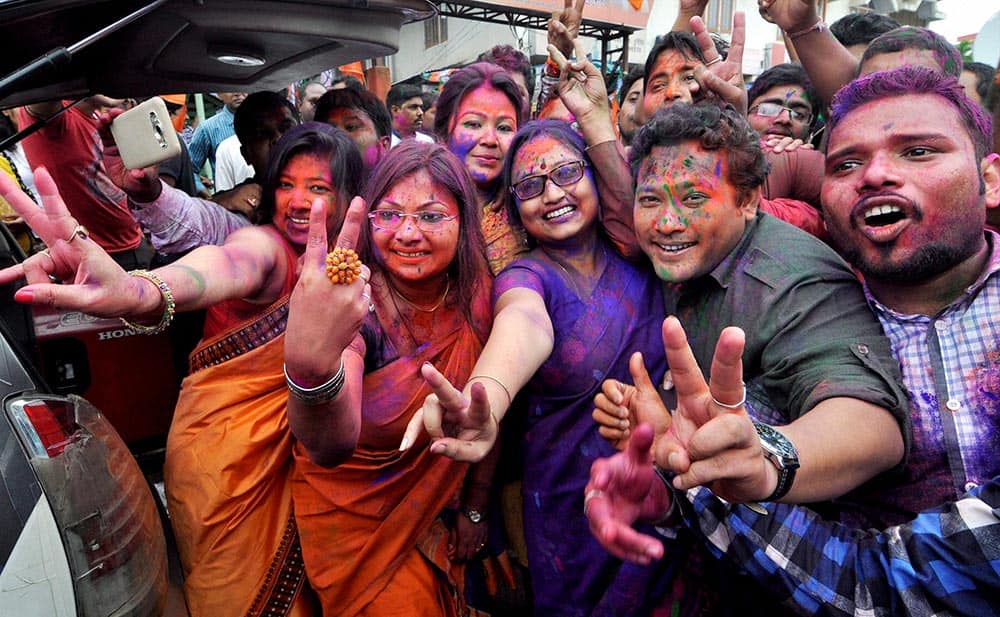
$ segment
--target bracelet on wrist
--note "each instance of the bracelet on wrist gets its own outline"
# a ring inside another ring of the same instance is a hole
[[[283,366],[284,375],[290,394],[303,403],[312,406],[326,403],[334,399],[340,392],[345,382],[345,370],[342,358],[340,366],[336,373],[326,382],[314,387],[303,387],[294,382],[287,372],[287,366]]]
[[[559,77],[561,71],[557,63],[550,56],[546,61],[544,68],[544,72],[551,77]]]
[[[138,333],[150,335],[161,333],[168,328],[174,317],[176,307],[174,297],[168,285],[155,273],[148,270],[141,269],[130,271],[128,275],[145,279],[156,285],[161,294],[165,305],[163,314],[158,324],[151,326],[144,325],[133,322],[123,317],[119,318],[122,324]]]
[[[477,374],[479,375],[474,375],[468,378],[468,382],[478,379],[485,379],[493,382],[500,386],[508,399],[508,406],[512,401],[512,396],[510,391],[504,383],[497,378],[486,374]],[[497,417],[493,416],[495,422]],[[491,411],[491,416],[493,415]],[[499,424],[497,420],[497,425]]]
[[[821,18],[815,24],[805,29],[794,32],[786,33],[789,39],[795,39],[814,31],[818,32],[822,32],[829,29],[827,25]]]

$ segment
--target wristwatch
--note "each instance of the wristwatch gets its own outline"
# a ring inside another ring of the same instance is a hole
[[[483,520],[483,514],[479,511],[475,509],[463,509],[462,512],[473,524],[480,524]]]
[[[772,493],[762,501],[775,501],[787,494],[791,487],[797,470],[800,465],[797,450],[790,440],[772,426],[754,421],[754,423],[765,457],[778,469],[778,478],[777,485]]]

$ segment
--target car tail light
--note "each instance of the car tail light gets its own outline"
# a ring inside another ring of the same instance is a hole
[[[7,401],[6,410],[19,435],[58,524],[73,576],[79,615],[149,615],[162,613],[166,597],[167,569],[165,540],[158,513],[145,478],[125,445],[106,419],[87,400],[74,396],[26,396]]]

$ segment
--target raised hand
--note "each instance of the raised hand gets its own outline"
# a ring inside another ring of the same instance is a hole
[[[108,175],[115,184],[129,195],[133,200],[143,203],[153,202],[160,195],[162,188],[156,166],[130,170],[126,168],[120,156],[118,147],[110,131],[110,126],[115,117],[123,113],[125,109],[113,109],[99,115],[99,133],[102,143],[103,162]]]
[[[577,38],[582,21],[582,13],[586,0],[565,0],[563,9],[554,11],[548,23],[547,42],[557,48],[565,57],[569,57],[573,52],[574,42]]]
[[[630,430],[642,422],[652,426],[655,440],[666,434],[671,424],[670,414],[664,405],[657,389],[650,378],[644,364],[641,353],[635,351],[630,358],[629,367],[634,385],[628,385],[616,380],[605,380],[600,393],[595,396],[595,409],[592,415],[593,419],[600,425],[599,432],[620,450],[626,447]]]
[[[79,310],[95,316],[109,317],[140,314],[153,310],[159,305],[160,296],[151,285],[144,286],[142,281],[128,275],[99,245],[88,237],[86,232],[69,212],[47,170],[41,167],[35,171],[35,181],[42,204],[40,209],[6,174],[0,174],[0,193],[49,248],[30,257],[20,264],[0,271],[0,284],[24,278],[29,284],[16,292],[14,297],[17,302],[44,305],[62,309]],[[53,284],[50,277],[72,284]]]
[[[603,76],[593,63],[588,60],[582,42],[574,39],[573,43],[576,53],[576,61],[570,62],[562,52],[553,45],[549,45],[548,52],[561,70],[558,92],[561,99],[580,124],[597,121],[611,125],[608,95]]]
[[[722,100],[731,104],[744,116],[747,111],[747,92],[744,86],[742,64],[745,41],[746,28],[745,13],[738,11],[733,14],[733,29],[730,50],[724,61],[717,51],[702,17],[692,17],[690,21],[691,29],[695,36],[706,61],[705,66],[696,67],[694,75],[701,87],[716,94]]]
[[[726,328],[721,334],[713,357],[709,383],[705,382],[703,375],[691,350],[680,322],[674,317],[668,317],[663,324],[662,333],[667,360],[678,398],[678,404],[669,433],[657,441],[655,456],[657,464],[678,474],[673,481],[674,488],[685,489],[704,484],[719,496],[730,501],[740,502],[760,499],[771,492],[774,477],[763,455],[756,432],[745,409],[745,387],[742,380],[742,354],[746,338],[739,328]]]
[[[813,144],[805,142],[801,139],[778,135],[771,135],[762,140],[762,147],[775,153],[790,152],[797,150],[797,149],[810,150],[814,149]]]
[[[456,388],[430,363],[422,365],[421,373],[433,391],[426,399],[421,409],[416,412],[409,422],[400,445],[400,450],[406,450],[415,443],[422,429],[427,431],[432,440],[430,451],[458,461],[480,462],[492,448],[497,438],[498,424],[492,412],[485,387],[480,383],[471,383],[468,397]]]
[[[358,333],[364,318],[373,306],[371,302],[370,272],[366,266],[362,266],[360,275],[351,284],[333,284],[326,274],[326,259],[328,252],[327,223],[327,204],[325,199],[318,198],[312,203],[309,222],[309,234],[298,280],[289,300],[289,315],[286,330],[285,361],[288,374],[305,387],[322,383],[338,370],[342,353]],[[366,208],[364,200],[356,196],[351,202],[336,242],[337,247],[353,250],[357,243]]]
[[[815,24],[819,19],[816,0],[758,0],[758,10],[762,18],[777,25],[786,32],[792,33],[804,30]]]
[[[635,429],[626,451],[593,462],[590,479],[585,489],[584,508],[592,533],[608,552],[622,559],[645,565],[663,556],[662,542],[632,529],[632,524],[639,520],[652,521],[660,519],[668,512],[671,503],[669,491],[654,471],[650,451],[653,441],[653,430],[648,424],[640,424]]]

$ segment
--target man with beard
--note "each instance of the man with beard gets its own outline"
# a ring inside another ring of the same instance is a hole
[[[1000,362],[996,341],[1000,338],[1000,235],[982,229],[987,210],[1000,206],[1000,156],[990,152],[991,123],[981,108],[967,97],[956,80],[923,67],[906,67],[861,78],[842,89],[833,102],[826,173],[822,191],[825,215],[832,239],[863,276],[868,302],[888,336],[909,393],[912,445],[904,473],[878,485],[872,483],[844,498],[855,505],[839,518],[861,528],[904,524],[880,534],[860,532],[826,522],[803,508],[766,503],[767,514],[723,503],[705,489],[669,496],[650,478],[650,458],[637,447],[595,466],[588,495],[596,491],[590,513],[592,526],[610,551],[642,561],[657,557],[659,543],[628,530],[629,521],[678,502],[688,523],[718,555],[727,554],[800,613],[933,614],[995,614],[997,535],[996,485],[1000,467],[995,451],[1000,437]],[[701,426],[688,443],[721,438],[719,414]],[[732,441],[703,456],[705,462],[741,446]],[[910,522],[919,511],[940,506]],[[967,490],[974,495],[955,502]]]

